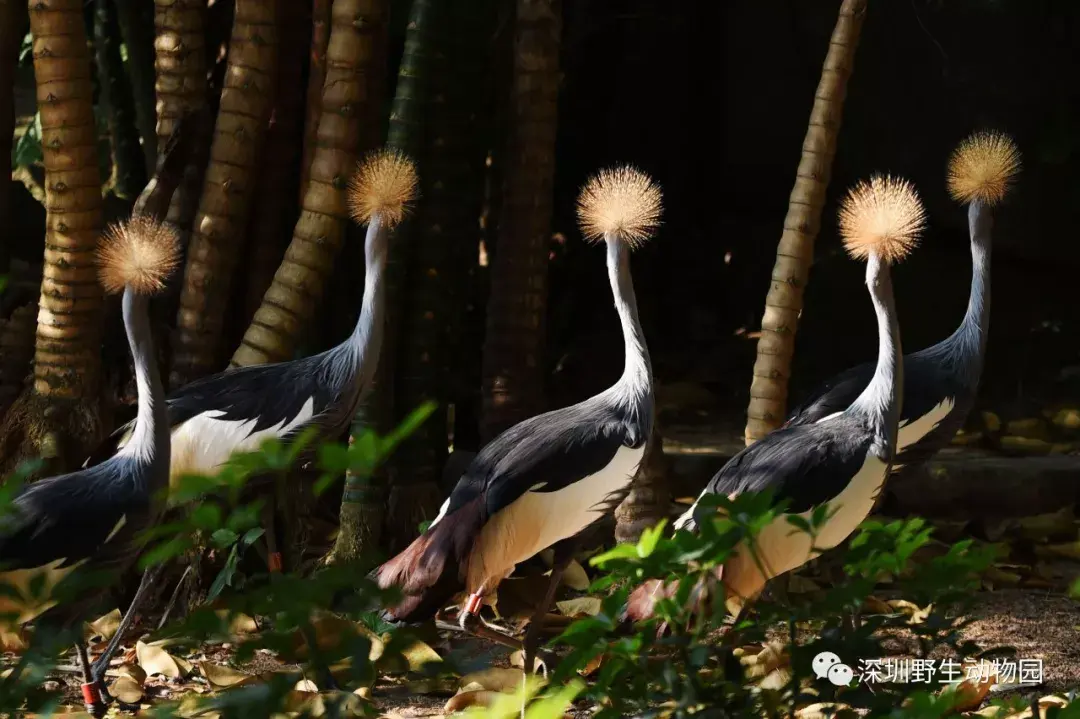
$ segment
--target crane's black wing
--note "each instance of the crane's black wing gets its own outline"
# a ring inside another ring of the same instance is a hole
[[[873,375],[874,365],[869,362],[845,370],[819,386],[805,397],[802,402],[790,412],[783,428],[812,424],[828,416],[847,409],[869,383]]]
[[[642,421],[635,414],[620,407],[590,400],[583,403],[530,418],[510,428],[483,448],[472,461],[451,494],[447,515],[479,496],[484,495],[485,516],[491,516],[529,491],[545,493],[557,491],[600,471],[612,461],[620,447],[640,448],[647,440],[649,432],[648,420]]]
[[[150,500],[145,494],[137,491],[133,482],[116,479],[119,462],[111,461],[85,470],[32,483],[15,498],[9,514],[0,521],[0,570],[40,567],[61,559],[67,560],[60,566],[65,566],[94,557],[95,564],[110,565],[135,556],[130,545],[135,534],[145,528],[151,512]]]
[[[776,501],[787,500],[789,513],[800,513],[834,499],[839,495],[863,465],[869,453],[872,440],[870,431],[857,419],[842,415],[822,423],[778,429],[734,456],[710,481],[704,493],[726,496],[771,490]]]

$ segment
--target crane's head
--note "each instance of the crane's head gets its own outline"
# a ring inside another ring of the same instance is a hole
[[[589,179],[578,196],[577,209],[580,227],[586,241],[619,240],[634,250],[645,243],[654,233],[659,225],[662,211],[662,195],[660,189],[649,176],[634,167],[628,165],[600,171]]]
[[[358,224],[367,224],[376,218],[387,230],[400,223],[417,195],[418,180],[414,163],[400,152],[390,149],[383,149],[372,153],[359,164],[349,184],[348,198],[351,215]]]
[[[964,139],[953,152],[948,163],[947,181],[949,192],[954,199],[965,204],[979,201],[988,206],[996,205],[1004,198],[1021,166],[1020,153],[1014,141],[1006,134],[995,131],[980,131]]]
[[[147,215],[135,215],[131,219],[111,225],[106,230],[97,248],[97,259],[99,280],[107,293],[120,293],[127,287],[140,295],[153,295],[164,289],[166,281],[179,264],[181,255],[178,231],[170,224],[158,221]]]
[[[925,211],[914,186],[907,180],[886,175],[875,175],[868,181],[861,181],[849,190],[841,205],[839,216],[839,223],[845,249],[852,258],[862,260],[874,256],[889,264],[900,261],[917,246],[926,223]]]

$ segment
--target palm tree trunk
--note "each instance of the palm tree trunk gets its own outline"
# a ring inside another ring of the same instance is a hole
[[[296,170],[299,154],[304,105],[304,94],[301,87],[303,68],[309,37],[306,13],[300,2],[288,2],[282,9],[280,21],[281,52],[272,119],[268,134],[265,156],[267,161],[260,175],[256,196],[264,210],[253,214],[250,218],[244,276],[241,283],[239,325],[229,337],[237,343],[259,307],[281,261],[289,238],[289,229],[295,225],[298,213],[297,187],[298,181]]]
[[[121,40],[116,3],[112,0],[95,0],[94,40],[99,88],[98,106],[107,116],[113,160],[114,188],[117,196],[134,201],[145,185],[148,177],[145,160],[139,140],[133,95],[120,53]]]
[[[139,3],[120,1],[116,3],[117,15],[123,42],[127,50],[126,70],[131,84],[138,134],[140,138],[147,177],[151,174],[156,166],[157,148],[154,78],[153,70],[154,50],[153,8],[143,2]]]
[[[436,8],[440,15],[423,17],[429,32],[429,82],[422,86],[426,96],[421,204],[415,219],[400,320],[395,399],[398,411],[407,413],[430,399],[445,408],[452,395],[450,391],[453,339],[460,333],[466,298],[467,250],[471,245],[474,264],[479,236],[480,193],[484,154],[475,137],[485,89],[487,49],[491,32],[491,3],[477,2],[463,8],[444,3]],[[448,452],[449,417],[444,408],[414,430],[394,456],[394,471],[388,505],[387,530],[393,548],[413,540],[419,523],[433,518],[442,496],[441,479]]]
[[[852,71],[861,28],[866,9],[866,0],[843,0],[832,36],[814,101],[795,184],[791,194],[767,297],[751,387],[745,432],[746,445],[752,444],[783,423],[786,411],[787,395],[798,319],[803,307],[803,296],[813,258],[814,244],[818,231],[838,135],[847,83]]]
[[[302,202],[306,192],[322,108],[322,94],[326,72],[327,52],[330,34],[331,16],[331,0],[312,0],[311,30],[309,75],[305,113],[299,196]]]
[[[310,180],[291,242],[268,290],[231,362],[233,367],[290,360],[303,330],[311,323],[342,243],[348,212],[346,201],[347,182],[354,170],[360,148],[361,126],[376,106],[377,100],[369,90],[376,79],[371,69],[378,66],[387,15],[386,0],[338,0],[334,4],[317,144],[312,159]]]
[[[101,422],[99,400],[102,294],[97,281],[94,253],[102,223],[102,197],[97,151],[97,133],[92,102],[93,80],[81,0],[32,0],[29,7],[46,180],[46,249],[35,345],[33,385],[9,410],[0,429],[0,476],[5,476],[19,461],[39,455],[64,467],[80,460],[100,438]]]
[[[205,36],[206,0],[155,0],[155,75],[157,134],[158,145],[163,147],[185,113],[202,109],[207,105],[207,53]],[[170,207],[168,221],[180,229],[185,236],[190,230],[196,208],[203,169],[196,161],[185,170],[185,179],[174,195]]]
[[[483,362],[483,397],[482,438],[487,442],[506,428],[543,410],[544,361],[543,354],[548,263],[558,109],[561,8],[559,0],[516,0],[514,76],[511,104],[509,149],[506,157],[503,205],[497,248],[491,270],[491,284]]]
[[[251,202],[255,197],[276,79],[278,49],[277,0],[237,0],[225,79],[201,197],[191,237],[178,315],[170,382],[174,388],[217,370],[225,314],[219,310],[227,303],[232,276],[241,250]]]
[[[668,477],[668,465],[663,450],[663,443],[658,424],[654,419],[653,427],[642,463],[634,480],[630,493],[615,511],[616,522],[615,537],[618,542],[637,542],[644,530],[655,525],[662,519],[668,517],[671,501]]]
[[[24,5],[18,0],[0,0],[0,152],[4,158],[10,158],[14,127],[14,84],[18,53],[22,37]],[[12,228],[11,208],[10,173],[6,173],[0,183],[0,227]],[[0,273],[7,273],[9,265],[10,241],[0,242]]]

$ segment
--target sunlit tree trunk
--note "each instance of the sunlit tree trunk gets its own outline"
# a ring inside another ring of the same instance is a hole
[[[482,436],[485,442],[515,423],[543,410],[544,363],[543,358],[550,226],[552,211],[558,103],[561,6],[558,0],[516,0],[514,76],[509,119],[509,147],[505,161],[504,190],[497,248],[491,270],[491,283],[483,361],[483,399]]]
[[[207,52],[205,36],[206,0],[155,0],[155,85],[157,101],[156,110],[158,145],[164,145],[185,113],[205,108],[207,101]],[[168,220],[184,232],[189,232],[197,203],[203,168],[193,165],[186,170],[185,179],[173,197]]]
[[[315,315],[317,302],[321,299],[342,243],[347,218],[346,187],[357,162],[363,121],[369,117],[377,101],[369,90],[375,80],[371,68],[379,66],[378,54],[383,44],[387,11],[385,0],[337,0],[334,4],[317,144],[312,159],[310,179],[290,244],[267,292],[231,362],[234,367],[281,361],[292,358],[298,340]]]
[[[170,379],[175,388],[218,369],[224,314],[221,310],[228,300],[231,280],[243,243],[249,210],[257,187],[276,78],[278,47],[277,0],[237,0],[225,79],[201,197],[192,232],[181,295]]]
[[[42,146],[46,176],[46,247],[38,315],[32,387],[18,398],[6,415],[0,431],[0,475],[5,476],[18,462],[38,455],[52,461],[48,469],[73,465],[101,438],[99,397],[102,294],[97,281],[94,253],[102,223],[101,181],[97,153],[97,133],[92,102],[91,63],[80,0],[32,0],[29,6],[38,104],[42,129]]]
[[[671,501],[668,477],[668,465],[663,450],[663,442],[658,423],[654,420],[653,428],[643,460],[636,476],[630,493],[615,511],[616,525],[615,537],[618,542],[636,542],[644,530],[655,525],[662,519],[668,516]]]
[[[779,243],[763,317],[752,381],[745,436],[748,445],[761,438],[784,422],[787,405],[788,384],[799,316],[803,308],[803,294],[807,283],[838,136],[847,82],[852,72],[860,32],[866,9],[866,0],[843,0],[829,46],[820,81],[817,89],[781,239]]]

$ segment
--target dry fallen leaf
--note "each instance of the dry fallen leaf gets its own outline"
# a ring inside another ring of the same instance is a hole
[[[417,640],[402,652],[403,656],[407,659],[410,671],[420,671],[424,665],[434,662],[438,663],[442,661],[442,657],[434,649],[424,642]]]
[[[561,580],[561,584],[568,587],[572,590],[582,592],[587,591],[591,583],[587,574],[581,564],[575,560],[571,560],[564,573]]]
[[[297,692],[317,694],[319,690],[316,684],[309,679],[300,679],[293,688]]]
[[[409,694],[434,695],[452,695],[459,689],[458,680],[446,677],[434,677],[408,681],[405,686]]]
[[[1075,536],[1075,517],[1072,504],[1068,504],[1055,512],[1020,518],[1016,520],[1021,537],[1034,541],[1041,541],[1053,536]]]
[[[894,611],[898,611],[908,615],[908,624],[920,624],[928,617],[933,605],[929,605],[925,608],[921,608],[907,600],[898,599],[896,600],[891,600],[887,603],[892,607]]]
[[[88,642],[93,643],[108,642],[113,636],[119,627],[122,617],[121,611],[118,608],[88,623],[84,629],[84,637]]]
[[[147,674],[144,669],[137,664],[131,663],[127,663],[118,667],[116,671],[121,676],[128,676],[140,684],[146,682]]]
[[[889,614],[893,613],[893,609],[885,601],[873,596],[868,596],[864,602],[862,609],[862,613],[867,616],[877,614]]]
[[[563,615],[570,618],[576,618],[588,616],[595,616],[601,612],[602,604],[600,597],[587,596],[558,602],[557,601],[556,606]]]
[[[481,690],[475,690],[461,693],[451,697],[443,707],[443,712],[449,714],[456,713],[473,706],[490,707],[501,696],[499,692],[495,691]]]
[[[223,689],[240,685],[251,680],[251,676],[231,667],[206,661],[198,662],[199,671],[207,680],[211,687],[218,689]]]
[[[181,669],[175,658],[159,646],[152,646],[140,641],[136,645],[136,654],[138,663],[148,676],[159,674],[172,679],[179,679],[182,675]]]
[[[516,650],[509,655],[509,662],[512,667],[524,669],[525,659],[523,650]],[[544,665],[542,661],[539,657],[534,657],[534,665],[533,672],[535,673],[540,672]]]
[[[109,692],[120,701],[126,704],[138,704],[143,697],[144,692],[142,683],[135,680],[129,676],[121,676],[116,679],[109,688]]]
[[[519,668],[501,668],[493,667],[463,676],[459,681],[459,686],[463,688],[467,687],[471,684],[475,684],[486,690],[498,692],[514,692],[519,690],[523,684],[524,672]]]
[[[796,719],[842,719],[846,717],[855,717],[858,715],[847,705],[838,703],[824,702],[819,702],[798,709],[795,713]]]

